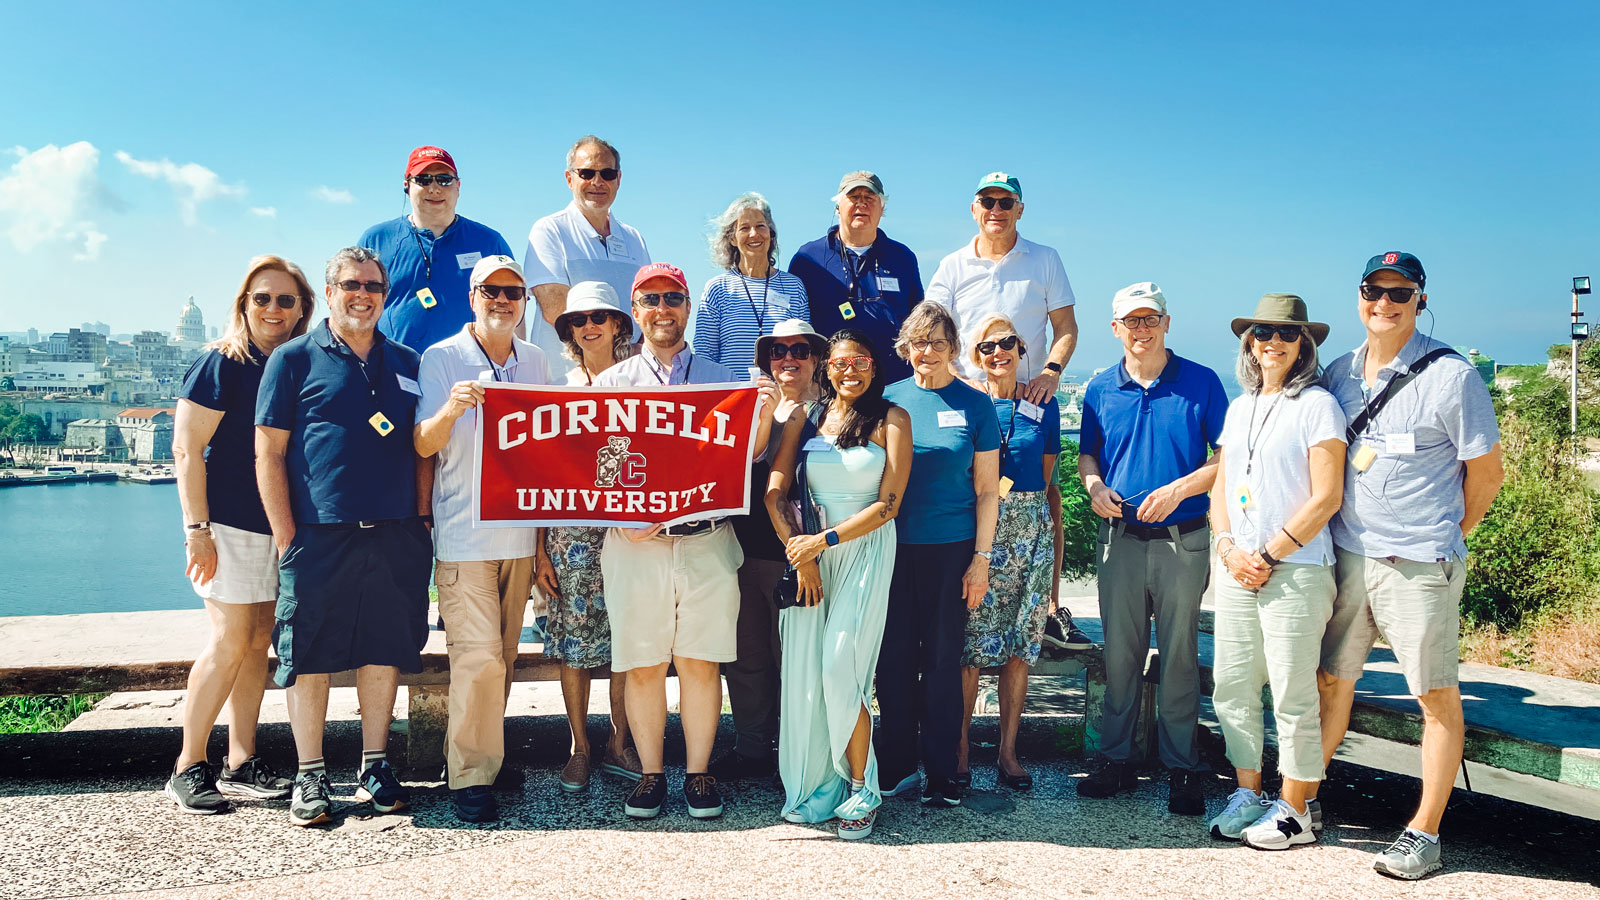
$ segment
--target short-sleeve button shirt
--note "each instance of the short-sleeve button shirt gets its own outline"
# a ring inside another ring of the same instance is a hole
[[[675,355],[670,369],[662,365],[648,347],[641,348],[640,352],[614,365],[594,378],[595,386],[635,386],[646,387],[655,385],[732,383],[746,381],[747,377],[709,358],[695,352],[687,345]]]
[[[645,241],[637,230],[609,215],[609,237],[601,236],[582,214],[574,201],[562,210],[537,220],[530,230],[524,264],[526,282],[532,287],[548,284],[572,285],[585,281],[605,282],[615,290],[626,312],[632,293],[632,281],[639,268],[651,262]],[[534,302],[529,319],[529,341],[540,347],[549,359],[560,359],[564,348],[550,323],[546,322]],[[635,324],[635,340],[641,335]]]
[[[270,528],[258,490],[255,472],[254,424],[257,396],[267,358],[253,345],[248,345],[251,362],[237,362],[215,349],[206,350],[187,370],[179,397],[223,414],[205,451],[206,494],[209,521],[260,534],[270,534]]]

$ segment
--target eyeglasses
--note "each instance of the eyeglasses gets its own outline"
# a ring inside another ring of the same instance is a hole
[[[380,295],[385,293],[386,285],[384,281],[370,281],[344,280],[336,283],[337,287],[348,293],[354,293],[363,290],[370,294]]]
[[[795,361],[802,361],[807,359],[811,356],[812,348],[809,342],[789,345],[774,342],[769,349],[769,358],[776,361],[790,355]]]
[[[1158,327],[1164,317],[1161,313],[1144,316],[1127,316],[1119,320],[1125,327],[1131,330],[1141,325],[1151,328]]]
[[[1007,197],[996,197],[984,196],[976,199],[986,210],[993,210],[997,204],[1000,209],[1008,211],[1014,208],[1019,201],[1015,198]]]
[[[909,341],[909,346],[913,349],[919,351],[924,351],[931,350],[935,352],[945,352],[950,348],[951,342],[945,339],[934,339],[932,340],[913,340]]]
[[[682,292],[668,292],[664,293],[652,293],[642,294],[637,297],[635,302],[643,307],[654,309],[664,302],[668,308],[678,308],[684,305],[688,300],[688,295]]]
[[[1382,287],[1374,285],[1362,284],[1359,289],[1361,298],[1366,301],[1375,302],[1387,294],[1392,303],[1405,304],[1410,302],[1414,295],[1421,291],[1417,288],[1391,287]]]
[[[1284,325],[1256,324],[1251,327],[1251,334],[1254,339],[1261,342],[1270,341],[1275,334],[1282,341],[1292,343],[1297,342],[1303,334],[1303,329],[1297,325]]]
[[[996,340],[988,340],[977,342],[976,347],[980,354],[987,356],[995,353],[997,348],[1009,351],[1016,349],[1019,339],[1018,335],[1012,334]]]
[[[604,311],[592,311],[586,314],[580,313],[573,314],[574,318],[570,320],[572,325],[576,327],[581,327],[585,320],[594,325],[604,325],[611,317],[611,313]]]
[[[872,368],[873,362],[872,358],[867,356],[852,356],[850,357],[839,357],[828,360],[828,366],[836,372],[845,373],[853,370],[857,372],[866,372]]]
[[[522,301],[526,295],[526,288],[522,286],[504,286],[488,284],[480,284],[477,289],[488,299],[492,300],[497,299],[503,294],[508,301]]]
[[[453,174],[421,174],[410,177],[410,181],[419,186],[426,187],[436,184],[441,187],[450,187],[460,180],[458,176]]]
[[[569,170],[586,182],[592,180],[598,175],[602,180],[609,182],[615,181],[619,176],[619,169],[608,167],[603,169],[585,168],[577,168]]]
[[[300,301],[295,295],[281,294],[275,296],[265,292],[257,292],[249,295],[249,299],[257,307],[265,308],[275,301],[278,308],[286,310],[296,307]]]

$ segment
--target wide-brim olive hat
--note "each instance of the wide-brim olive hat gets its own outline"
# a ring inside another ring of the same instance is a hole
[[[1250,317],[1240,317],[1232,320],[1231,326],[1235,336],[1242,336],[1247,329],[1256,324],[1301,325],[1319,347],[1326,339],[1330,330],[1328,324],[1309,321],[1306,303],[1299,295],[1285,293],[1269,293],[1262,296],[1257,306],[1255,315]]]

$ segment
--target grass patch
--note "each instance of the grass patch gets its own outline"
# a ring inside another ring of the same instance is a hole
[[[109,695],[104,693],[77,695],[47,695],[12,697],[0,697],[0,734],[50,732],[59,731],[80,715],[90,710],[100,700]]]
[[[1470,662],[1513,668],[1600,685],[1600,620],[1586,615],[1559,615],[1509,631],[1503,631],[1487,624],[1463,628],[1461,644],[1462,659]]]
[[[1520,380],[1525,380],[1544,376],[1547,367],[1543,365],[1500,365],[1497,370],[1497,376]]]

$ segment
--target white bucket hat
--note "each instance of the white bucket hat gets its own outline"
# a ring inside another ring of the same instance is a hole
[[[573,285],[568,292],[566,309],[553,323],[558,338],[564,342],[569,340],[572,328],[580,318],[594,311],[605,311],[615,314],[628,328],[631,335],[632,325],[631,316],[620,307],[617,293],[607,282],[585,281]]]
[[[822,335],[813,331],[809,323],[799,318],[791,318],[776,325],[771,335],[760,337],[755,347],[756,363],[767,374],[771,374],[770,348],[777,338],[794,337],[806,337],[811,345],[813,357],[817,360],[817,364],[820,368],[828,351],[828,341]]]

